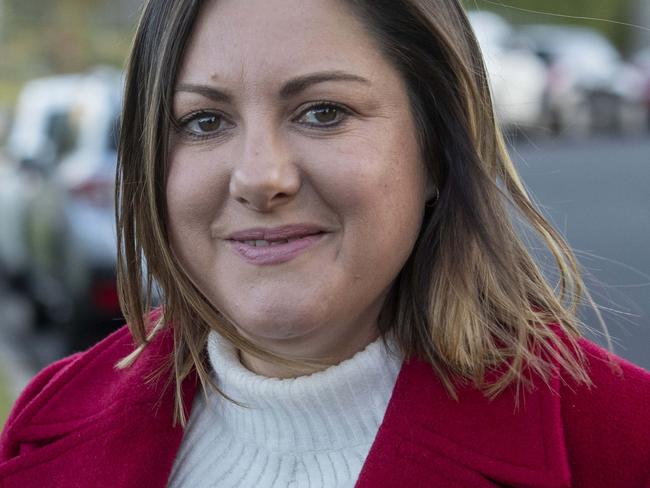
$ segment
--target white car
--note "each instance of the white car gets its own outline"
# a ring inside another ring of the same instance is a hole
[[[531,52],[523,46],[516,46],[514,42],[515,34],[513,29],[500,15],[483,11],[470,11],[468,15],[484,56],[494,100],[496,114],[501,126],[508,128],[533,128],[539,124],[543,116],[544,100],[547,73],[545,65]]]
[[[82,349],[95,342],[112,330],[121,319],[115,274],[116,248],[114,201],[118,121],[121,102],[122,81],[120,72],[104,67],[86,74],[76,90],[76,96],[68,110],[67,125],[74,138],[70,148],[54,167],[31,202],[25,225],[25,238],[29,254],[29,293],[34,302],[63,334],[71,351]]]
[[[60,129],[62,118],[66,116],[77,95],[77,91],[82,79],[81,75],[67,75],[32,80],[23,87],[17,103],[14,120],[7,142],[6,152],[0,164],[0,268],[11,280],[23,281],[28,264],[28,254],[25,239],[25,215],[31,203],[40,190],[45,175],[50,172],[69,144],[67,137]]]
[[[538,55],[547,62],[551,71],[580,92],[589,110],[591,129],[611,129],[628,130],[642,123],[641,103],[643,88],[643,78],[641,72],[632,65],[623,61],[618,51],[604,35],[597,31],[584,27],[553,25],[532,25],[523,27],[520,32],[532,42]],[[556,106],[567,105],[563,101]]]
[[[643,102],[646,114],[646,128],[650,130],[650,45],[640,51],[634,56],[633,61],[642,74],[643,80]]]

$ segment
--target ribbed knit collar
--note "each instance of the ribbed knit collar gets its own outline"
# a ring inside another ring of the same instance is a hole
[[[208,341],[208,354],[219,388],[231,398],[251,407],[244,408],[226,400],[219,395],[212,395],[207,407],[215,410],[215,420],[235,430],[236,436],[260,447],[279,452],[313,451],[337,449],[372,442],[383,417],[402,363],[402,358],[397,348],[390,340],[386,344],[379,338],[351,358],[317,373],[290,379],[269,378],[252,373],[241,364],[236,348],[216,332],[211,332]]]

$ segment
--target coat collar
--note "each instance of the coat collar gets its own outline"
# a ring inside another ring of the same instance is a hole
[[[373,480],[385,480],[393,473],[396,459],[411,459],[417,455],[432,462],[419,463],[420,476],[434,476],[439,469],[439,460],[498,483],[517,487],[556,488],[569,486],[569,470],[561,416],[558,379],[553,379],[549,386],[543,384],[522,396],[519,410],[514,410],[515,389],[507,390],[492,401],[470,386],[458,388],[458,402],[449,396],[430,365],[420,360],[408,360],[403,364],[384,418],[360,476],[358,486],[377,486]],[[110,439],[124,440],[118,432],[162,432],[157,447],[160,453],[152,457],[150,452],[138,452],[136,440],[128,458],[140,469],[149,469],[158,473],[162,487],[169,474],[183,435],[182,429],[171,425],[174,404],[173,385],[165,381],[147,383],[142,379],[161,366],[173,347],[173,335],[166,330],[145,349],[145,353],[131,369],[116,371],[113,365],[133,349],[129,330],[123,329],[98,346],[83,354],[52,379],[35,398],[26,405],[9,426],[10,445],[28,444],[41,446],[45,440],[96,435],[103,424],[103,449],[110,449]],[[193,373],[183,384],[183,398],[188,414],[197,389],[197,378]],[[29,455],[11,461],[14,473],[22,465],[30,466]],[[88,444],[78,443],[78,450],[92,450]],[[0,475],[5,470],[0,462]]]

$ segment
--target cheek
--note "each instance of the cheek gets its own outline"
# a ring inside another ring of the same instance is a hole
[[[211,258],[210,228],[221,207],[227,191],[227,184],[222,173],[207,152],[193,151],[189,148],[172,152],[166,186],[168,225],[171,246],[178,258],[191,275],[196,276],[197,268],[201,269]]]
[[[367,196],[363,203],[365,210],[365,217],[361,224],[364,230],[365,240],[371,240],[375,241],[374,248],[377,253],[376,259],[380,261],[384,258],[388,261],[396,260],[400,267],[408,256],[417,237],[423,217],[424,204],[422,194],[420,190],[421,182],[420,177],[421,173],[415,166],[417,162],[401,159],[394,159],[392,166],[379,176],[373,185],[365,188]]]
[[[189,147],[181,150],[173,151],[170,157],[170,166],[167,179],[166,189],[167,207],[169,218],[170,228],[191,228],[210,224],[227,194],[227,184],[218,164],[212,161],[208,152],[193,151]]]
[[[352,139],[337,147],[329,164],[322,164],[321,180],[329,182],[327,189],[323,191],[323,197],[347,215],[371,222],[381,220],[399,228],[412,228],[415,221],[419,221],[424,204],[424,196],[426,173],[414,135],[394,129]]]
[[[425,172],[415,138],[409,134],[398,134],[394,131],[383,131],[360,137],[355,137],[337,146],[335,150],[321,153],[331,155],[322,164],[318,164],[319,171],[315,179],[321,183],[318,187],[321,196],[343,221],[344,240],[342,257],[347,268],[364,277],[397,272],[408,256],[417,237],[424,211]]]

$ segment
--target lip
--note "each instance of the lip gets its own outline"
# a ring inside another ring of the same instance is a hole
[[[226,238],[229,240],[236,241],[259,240],[265,240],[269,241],[293,238],[300,238],[325,232],[321,227],[311,224],[294,224],[272,228],[253,228],[233,233]]]
[[[236,232],[228,236],[227,240],[234,252],[250,264],[262,265],[279,264],[292,260],[306,251],[322,239],[328,233],[320,227],[310,224],[295,224],[273,228],[254,228]],[[265,240],[271,242],[269,246],[254,246],[245,242],[253,240]],[[290,242],[272,244],[272,241],[294,239]]]

